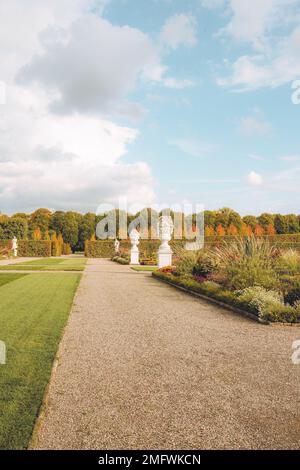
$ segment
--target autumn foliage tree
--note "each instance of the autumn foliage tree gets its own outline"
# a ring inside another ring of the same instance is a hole
[[[242,236],[251,236],[253,233],[251,226],[245,223],[242,224],[241,232]]]
[[[255,232],[254,232],[256,236],[263,236],[264,234],[264,230],[262,226],[258,224],[257,224],[255,228]]]
[[[276,231],[274,225],[272,224],[268,224],[268,226],[266,228],[267,235],[272,236],[276,235]]]
[[[205,236],[208,237],[213,236],[215,235],[215,231],[213,227],[214,226],[206,225],[205,228]]]
[[[226,233],[224,227],[220,224],[219,223],[216,230],[217,236],[218,236],[222,237],[226,235]]]
[[[238,234],[238,230],[236,226],[232,224],[230,224],[227,230],[227,234],[231,236],[237,236]]]
[[[34,229],[32,236],[33,240],[38,241],[42,239],[42,236],[41,231],[39,227],[38,227]]]

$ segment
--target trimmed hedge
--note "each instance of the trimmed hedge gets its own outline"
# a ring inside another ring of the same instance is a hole
[[[0,240],[0,249],[4,249],[6,248],[11,249],[12,247],[12,240]]]
[[[51,254],[52,242],[47,240],[32,241],[24,240],[19,240],[18,243],[18,256],[23,257],[51,257]]]
[[[111,240],[103,241],[86,241],[85,244],[85,256],[89,258],[111,258],[114,254],[115,253],[114,246],[114,242],[115,241]]]
[[[91,258],[110,258],[115,255],[114,244],[114,240],[98,240],[94,241],[85,241],[85,256]],[[271,243],[279,248],[285,249],[292,248],[300,251],[300,234],[289,234],[283,235],[265,236],[260,238],[267,238]],[[139,247],[140,255],[140,259],[155,259],[160,244],[160,240],[140,240]],[[232,241],[237,237],[227,236],[221,237],[213,236],[205,238],[205,246],[208,248],[212,248],[221,245],[224,241],[228,242]],[[121,240],[120,245],[120,253],[124,256],[129,255],[130,251],[130,240]],[[173,250],[184,247],[186,242],[190,243],[193,240],[171,240],[170,245]]]

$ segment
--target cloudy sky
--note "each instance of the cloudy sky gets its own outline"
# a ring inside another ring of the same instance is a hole
[[[202,204],[208,209],[229,206],[243,213],[280,212],[300,212],[300,105],[292,103],[293,81],[300,80],[300,0],[250,0],[231,0],[0,0],[0,212],[33,211],[37,207],[96,211],[100,203],[116,203],[120,197],[145,206],[188,202]]]

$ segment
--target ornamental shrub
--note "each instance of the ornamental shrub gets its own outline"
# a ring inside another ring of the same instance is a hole
[[[290,289],[286,294],[284,298],[285,302],[290,305],[293,306],[300,301],[300,280],[298,280],[294,285],[294,286],[290,288]]]

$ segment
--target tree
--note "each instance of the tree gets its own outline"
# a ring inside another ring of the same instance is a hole
[[[268,225],[273,225],[274,223],[274,215],[269,213],[262,213],[258,218],[258,224],[262,226],[265,230],[266,229]]]
[[[96,224],[96,218],[95,214],[91,213],[86,213],[82,218],[79,224],[78,229],[78,247],[81,251],[82,250],[84,249],[84,245],[86,240],[90,240],[92,236],[95,232]]]
[[[42,236],[41,231],[39,227],[35,228],[32,235],[32,239],[36,241],[38,241],[42,239]]]
[[[46,233],[45,232],[49,230],[49,226],[51,218],[51,214],[52,214],[50,210],[44,208],[40,208],[35,211],[30,215],[29,220],[29,227],[30,231],[34,231],[35,229],[39,228],[44,235]]]
[[[267,228],[266,226],[266,231],[269,236],[273,236],[277,233],[276,232],[275,228],[273,224],[268,224]]]
[[[262,226],[258,224],[257,224],[255,228],[255,231],[254,232],[256,236],[263,236],[264,234],[264,230]]]
[[[65,221],[65,213],[62,211],[57,211],[55,212],[54,212],[51,218],[50,224],[50,228],[55,231],[57,235],[62,234]]]
[[[217,236],[223,237],[224,236],[225,236],[226,233],[224,227],[220,224],[219,223],[216,230]]]
[[[214,236],[215,232],[213,226],[207,225],[205,227],[205,237],[207,237]]]
[[[72,249],[74,249],[78,242],[78,219],[75,212],[69,211],[65,213],[64,220],[64,224],[62,232],[62,234],[64,242],[71,245]]]
[[[205,225],[210,226],[214,228],[216,227],[216,217],[217,219],[216,211],[210,211],[206,210],[205,212],[204,210],[204,221]]]
[[[300,231],[300,227],[298,217],[294,214],[289,214],[285,216],[286,222],[287,233],[297,233]]]
[[[22,218],[28,221],[29,219],[29,215],[25,213],[21,212],[19,212],[14,214],[13,213],[12,218]]]
[[[241,234],[244,236],[249,236],[253,235],[253,232],[251,226],[245,223],[242,224]],[[254,229],[255,231],[255,226]]]
[[[287,233],[288,225],[287,227],[287,222],[286,218],[282,215],[278,214],[276,214],[274,220],[274,224],[277,234],[283,234]]]
[[[228,235],[233,236],[237,236],[238,234],[238,230],[236,226],[232,224],[230,224],[227,231]]]
[[[252,232],[254,232],[256,227],[258,223],[258,221],[256,217],[251,215],[248,215],[243,217],[243,222],[247,225],[251,227]]]
[[[242,224],[242,220],[240,215],[232,209],[226,207],[219,210],[216,215],[216,224],[220,224],[224,227],[222,228],[228,228],[231,224],[235,225],[240,231]]]
[[[19,239],[25,239],[27,238],[28,230],[28,225],[26,220],[21,218],[6,218],[8,219],[0,220],[0,238],[9,240],[13,238],[15,236]]]

